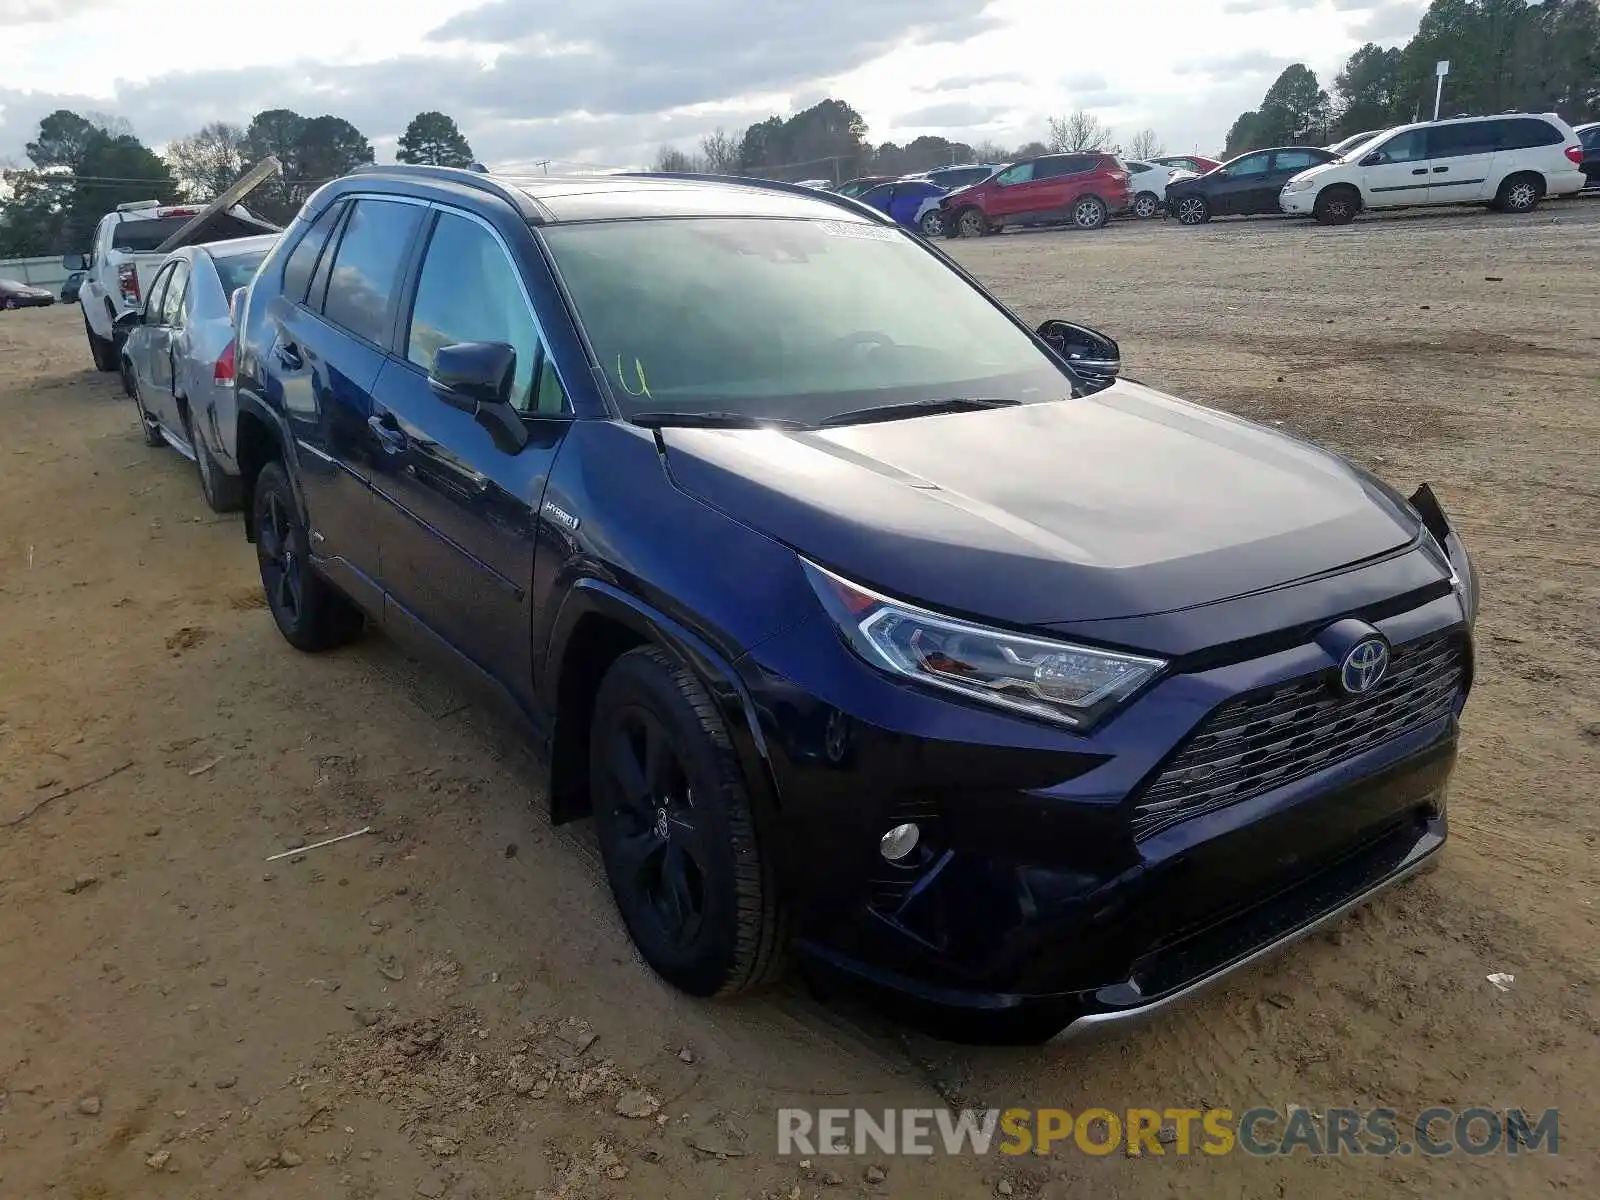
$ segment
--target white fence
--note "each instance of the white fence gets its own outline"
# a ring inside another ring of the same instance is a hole
[[[47,288],[57,292],[69,273],[61,264],[60,255],[54,256],[11,259],[0,259],[0,277]]]

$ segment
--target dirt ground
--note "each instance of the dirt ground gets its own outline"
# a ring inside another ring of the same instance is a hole
[[[1596,885],[1600,878],[1600,289],[1600,203],[1568,202],[1521,220],[1468,213],[1394,218],[1333,230],[1275,222],[1118,226],[1097,234],[1029,233],[954,245],[957,256],[1027,317],[1076,316],[1120,338],[1132,377],[1300,432],[1350,454],[1405,489],[1428,479],[1476,552],[1484,580],[1478,675],[1450,806],[1454,835],[1440,866],[1319,936],[1132,1035],[1021,1051],[960,1048],[925,1040],[855,1006],[820,1004],[794,985],[735,1005],[690,1002],[655,982],[629,950],[585,826],[551,829],[537,808],[537,766],[510,730],[378,636],[321,659],[295,654],[273,629],[238,521],[208,514],[189,463],[142,445],[114,377],[91,372],[76,306],[0,315],[0,1198],[710,1196],[1205,1196],[1599,1194],[1600,1006]],[[777,1156],[775,1108],[946,1104],[1068,1107],[1348,1106],[1561,1108],[1560,1153],[1379,1159],[1089,1156],[1071,1149],[1034,1159],[787,1159]],[[270,863],[269,855],[367,826],[372,833]]]

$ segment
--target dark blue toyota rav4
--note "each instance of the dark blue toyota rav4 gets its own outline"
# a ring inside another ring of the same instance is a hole
[[[454,169],[377,167],[332,182],[310,198],[256,277],[238,316],[238,451],[266,596],[283,636],[306,652],[340,645],[370,622],[461,667],[525,717],[546,754],[554,820],[592,815],[611,888],[639,952],[662,977],[694,995],[730,994],[770,978],[790,952],[827,977],[860,980],[926,1011],[1042,1033],[1141,1016],[1302,934],[1425,864],[1446,838],[1446,789],[1471,676],[1476,583],[1467,554],[1426,485],[1409,499],[1322,449],[1120,378],[1114,341],[1065,321],[1028,329],[934,247],[851,200],[794,186],[693,177],[617,176],[520,182]]]

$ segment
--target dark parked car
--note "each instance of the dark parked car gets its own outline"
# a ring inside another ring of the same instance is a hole
[[[1184,225],[1200,225],[1217,216],[1280,214],[1279,192],[1294,174],[1337,158],[1333,152],[1321,147],[1297,146],[1257,150],[1232,159],[1207,174],[1170,183],[1166,195],[1168,212]]]
[[[70,273],[62,286],[60,293],[60,300],[65,303],[77,303],[81,285],[87,273],[81,269]]]
[[[1112,339],[1064,321],[1029,329],[934,247],[851,200],[781,184],[638,175],[512,182],[446,167],[368,167],[317,190],[262,265],[244,301],[237,347],[238,454],[267,603],[285,639],[306,652],[338,646],[372,623],[454,667],[519,713],[548,759],[552,820],[592,815],[606,872],[628,931],[652,968],[693,995],[731,994],[774,976],[788,948],[815,969],[905,995],[990,1037],[1088,1027],[1150,1012],[1313,928],[1429,862],[1446,837],[1445,795],[1472,673],[1476,583],[1466,551],[1426,487],[1410,500],[1328,451],[1122,380]]]
[[[997,232],[1009,226],[1069,224],[1085,230],[1102,228],[1110,214],[1129,207],[1129,175],[1124,165],[1114,155],[1099,153],[1046,155],[1018,162],[979,183],[952,191],[940,204],[943,233],[950,237],[973,237]]]
[[[1600,188],[1600,121],[1576,126],[1575,131],[1579,136],[1582,153],[1580,168],[1586,176],[1585,190]]]
[[[970,186],[980,182],[992,176],[1007,164],[973,164],[955,165],[937,168],[910,176],[908,178],[923,179],[936,184],[947,190]]]
[[[8,279],[0,279],[0,309],[16,309],[26,307],[35,307],[53,305],[56,301],[56,295],[48,289],[27,284],[20,281]]]
[[[880,185],[859,196],[860,201],[883,212],[900,225],[929,237],[939,236],[943,231],[939,202],[947,192],[940,185],[924,180],[906,179]]]

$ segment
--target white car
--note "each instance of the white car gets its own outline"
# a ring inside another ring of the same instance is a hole
[[[1399,126],[1360,148],[1360,158],[1343,158],[1303,171],[1287,181],[1280,194],[1280,208],[1291,215],[1311,215],[1324,224],[1344,224],[1364,210],[1421,206],[1481,203],[1503,212],[1530,212],[1543,197],[1571,195],[1583,189],[1582,148],[1574,129],[1556,114],[1502,114]]]
[[[1148,219],[1158,216],[1164,211],[1167,185],[1177,180],[1196,177],[1196,172],[1179,166],[1136,160],[1126,160],[1125,165],[1129,174],[1129,210],[1139,219]]]

